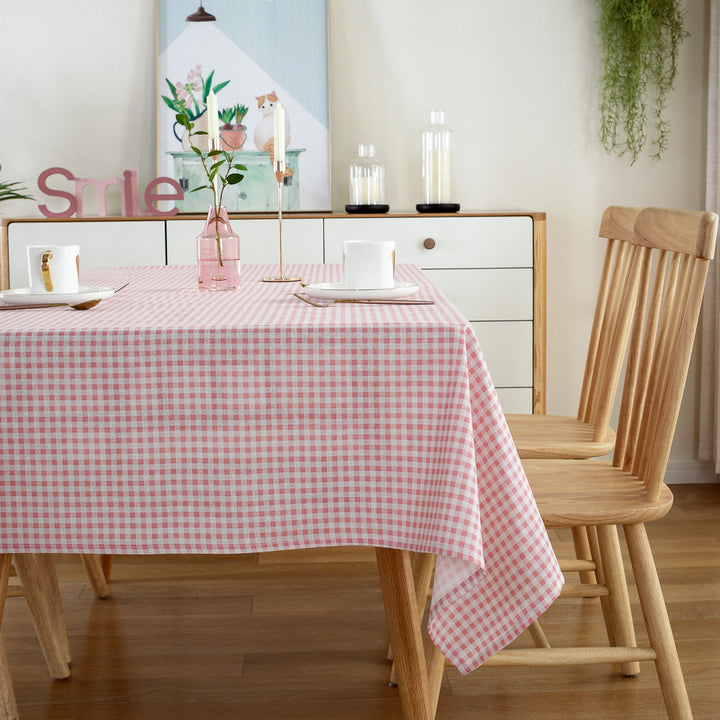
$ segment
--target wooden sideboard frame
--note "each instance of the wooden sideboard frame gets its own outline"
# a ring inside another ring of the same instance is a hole
[[[399,213],[376,215],[351,215],[336,213],[313,212],[309,213],[283,213],[285,219],[296,219],[377,218],[484,217],[531,217],[533,224],[533,413],[544,414],[546,409],[546,330],[547,326],[546,287],[546,264],[547,260],[546,241],[546,212],[474,212],[438,215],[410,213]],[[26,218],[5,218],[0,221],[2,232],[0,252],[0,289],[6,289],[9,284],[8,229],[12,223],[85,222],[125,222],[148,221],[171,222],[178,220],[197,219],[199,223],[205,219],[205,215],[177,214],[172,216],[53,218],[40,217]],[[272,219],[274,214],[239,214],[231,214],[231,219],[241,221],[247,219]]]

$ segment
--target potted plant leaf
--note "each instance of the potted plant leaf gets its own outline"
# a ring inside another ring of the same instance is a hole
[[[220,134],[224,149],[233,150],[241,150],[246,140],[246,127],[242,122],[248,111],[248,107],[242,104],[236,104],[234,107],[226,108],[219,112],[219,118],[222,123],[220,127]]]
[[[597,0],[600,11],[599,28],[602,67],[601,90],[601,125],[600,138],[606,152],[620,155],[629,154],[633,165],[648,141],[648,132],[651,132],[652,157],[659,159],[668,146],[670,125],[665,115],[667,99],[676,79],[679,51],[683,40],[689,35],[685,27],[685,11],[680,0]]]
[[[19,182],[6,182],[0,181],[0,201],[4,201],[24,199],[33,199],[31,196],[24,194],[27,190],[21,186]],[[3,168],[0,164],[0,170]]]

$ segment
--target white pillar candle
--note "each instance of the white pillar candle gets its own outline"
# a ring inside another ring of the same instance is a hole
[[[441,149],[436,152],[435,166],[437,173],[436,179],[437,181],[437,201],[440,203],[447,203],[451,202],[451,154],[449,149]]]
[[[212,90],[208,95],[207,102],[208,126],[208,132],[210,144],[210,148],[213,149],[213,142],[218,143],[220,138],[219,131],[219,120],[217,104],[217,99],[215,94]]]
[[[355,176],[351,178],[351,203],[357,205],[372,205],[380,203],[380,191],[379,178],[373,175],[371,176]]]
[[[361,185],[360,190],[361,204],[365,204],[374,205],[379,203],[379,187],[378,178],[375,176],[365,176],[360,178]]]
[[[274,109],[274,162],[285,162],[285,113],[284,106],[279,102]]]

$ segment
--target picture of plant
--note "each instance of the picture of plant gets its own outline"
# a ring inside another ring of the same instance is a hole
[[[186,127],[175,119],[180,114],[195,124],[195,133],[207,131],[207,96],[213,90],[217,96],[221,150],[235,153],[236,160],[248,168],[242,183],[228,187],[223,200],[229,212],[266,212],[277,210],[277,184],[269,154],[269,143],[274,138],[273,109],[278,102],[284,106],[286,122],[286,172],[282,196],[284,210],[325,211],[332,209],[330,146],[328,48],[328,0],[242,0],[212,0],[213,21],[196,22],[186,19],[196,6],[171,0],[157,0],[158,34],[158,84],[155,97],[157,112],[157,175],[174,179],[184,191],[184,197],[172,203],[182,213],[206,213],[213,200],[209,191],[190,193],[190,189],[199,185],[204,174],[199,158],[191,151]],[[207,153],[207,135],[194,136],[193,143]]]
[[[202,69],[200,65],[196,65],[188,74],[185,83],[179,82],[172,83],[169,79],[165,78],[171,94],[170,98],[164,95],[160,97],[174,113],[185,115],[189,120],[194,121],[206,110],[207,98],[211,90],[217,94],[220,90],[228,85],[230,81],[225,81],[212,86],[214,69],[205,80],[202,76]],[[199,94],[199,101],[196,94]]]

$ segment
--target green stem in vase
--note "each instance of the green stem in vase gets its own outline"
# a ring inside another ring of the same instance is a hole
[[[219,219],[220,209],[222,205],[222,198],[226,183],[222,182],[222,187],[218,198],[217,185],[215,181],[219,169],[224,163],[226,159],[213,163],[209,170],[206,164],[206,158],[213,158],[224,153],[220,150],[211,150],[206,156],[200,155],[201,162],[210,182],[210,186],[213,196],[214,219],[216,234],[216,240],[218,263],[223,268],[222,247],[219,229]],[[232,162],[232,154],[229,159],[230,165]]]
[[[176,114],[176,121],[186,129],[191,150],[199,157],[204,171],[208,180],[208,184],[199,186],[190,191],[194,192],[204,189],[208,189],[212,192],[215,217],[216,240],[219,264],[223,267],[222,247],[219,229],[219,216],[225,189],[229,185],[235,185],[242,181],[244,177],[242,173],[247,171],[246,166],[234,162],[235,147],[233,147],[230,153],[220,149],[212,149],[207,152],[201,150],[193,143],[193,138],[199,135],[208,135],[207,131],[194,131],[195,124],[182,114]],[[220,184],[220,189],[218,193],[217,180]]]

